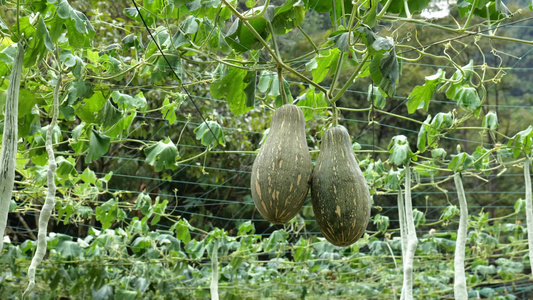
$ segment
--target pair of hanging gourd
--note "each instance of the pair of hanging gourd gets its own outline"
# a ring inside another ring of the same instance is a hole
[[[293,218],[300,210],[311,186],[312,205],[317,223],[326,239],[333,244],[339,246],[347,246],[359,239],[366,229],[370,216],[370,194],[364,177],[354,155],[350,137],[346,129],[341,126],[332,127],[325,132],[322,138],[319,155],[313,168],[306,140],[305,119],[301,109],[291,104],[286,104],[277,109],[273,115],[269,135],[259,151],[252,168],[251,189],[256,208],[265,219],[274,224],[283,224]]]

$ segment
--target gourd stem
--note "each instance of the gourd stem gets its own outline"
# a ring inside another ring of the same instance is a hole
[[[20,84],[23,65],[23,60],[26,47],[25,42],[21,39],[18,44],[16,56],[13,62],[7,93],[4,117],[4,124],[0,156],[0,253],[3,248],[4,234],[7,223],[7,219],[14,185],[18,134],[18,108]]]
[[[211,295],[211,299],[214,300],[219,300],[218,289],[218,239],[215,238],[212,252],[211,257],[212,269],[210,289]]]
[[[413,274],[414,256],[418,242],[414,223],[411,192],[411,180],[410,165],[408,161],[405,167],[405,221],[407,229],[407,239],[406,254],[403,259],[404,275],[402,294],[402,299],[409,300],[413,300],[413,293],[412,289],[413,281]]]
[[[283,77],[282,74],[282,70],[281,66],[279,66],[277,71],[280,93],[282,100],[283,105],[288,104],[288,101],[286,93],[284,87]]]
[[[29,281],[27,289],[24,291],[23,298],[27,296],[33,289],[35,285],[35,277],[36,269],[42,261],[46,252],[47,244],[46,239],[48,223],[53,210],[55,206],[56,187],[55,182],[55,174],[57,167],[53,146],[53,132],[56,125],[59,113],[59,93],[62,81],[62,74],[58,73],[53,99],[53,114],[52,119],[48,126],[46,137],[45,145],[48,156],[48,164],[47,179],[48,189],[46,199],[39,217],[39,225],[38,232],[37,249],[28,270],[28,277]]]
[[[279,63],[277,69],[278,78],[279,90],[282,100],[282,105],[288,104],[288,101],[287,96],[285,92],[282,73],[282,67],[281,63]],[[268,27],[272,37],[272,41],[274,46],[275,53],[277,57],[276,61],[282,62],[281,56],[277,42],[275,36],[273,27],[271,23],[272,22],[267,22]]]
[[[531,268],[533,271],[533,201],[531,180],[530,167],[531,161],[528,155],[526,155],[524,166],[525,190],[526,212],[526,217],[528,237],[529,257]]]
[[[332,115],[333,121],[333,127],[339,126],[338,125],[338,110],[335,104],[335,103],[332,102],[331,105],[332,105],[332,109],[333,117]]]
[[[455,299],[468,299],[468,295],[466,281],[464,265],[465,257],[465,248],[468,225],[468,211],[465,193],[462,181],[462,177],[460,172],[454,173],[454,179],[460,207],[460,218],[456,244],[454,263],[455,272],[454,281],[454,289]]]

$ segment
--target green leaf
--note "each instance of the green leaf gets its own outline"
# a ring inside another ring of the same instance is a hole
[[[482,146],[478,146],[475,151],[472,155],[473,160],[478,162],[474,165],[477,171],[478,170],[485,169],[489,167],[490,157],[489,155],[485,155],[490,151],[488,150]],[[478,161],[478,159],[482,159],[480,160]]]
[[[281,6],[275,8],[274,12],[274,16],[272,20],[272,26],[274,30],[274,34],[284,34],[296,27],[303,24],[305,17],[305,11],[301,1],[295,0],[288,0]]]
[[[373,224],[378,226],[377,227],[379,232],[384,233],[386,232],[389,226],[389,217],[384,215],[376,214],[374,217]]]
[[[393,47],[388,55],[384,57],[381,61],[380,68],[381,75],[382,77],[379,83],[379,88],[383,90],[389,97],[394,97],[396,90],[396,83],[399,77],[399,67],[395,51]]]
[[[512,14],[510,10],[506,7],[502,0],[479,0],[476,7],[473,7],[473,0],[460,0],[457,4],[461,17],[464,17],[471,13],[473,9],[473,15],[478,16],[485,19],[494,20],[498,20],[508,16]]]
[[[415,208],[414,210],[413,208],[413,216],[415,227],[417,227],[420,225],[421,225],[425,224],[426,220],[425,215],[424,213]]]
[[[191,226],[190,225],[186,219],[181,219],[171,227],[171,230],[174,230],[176,234],[176,237],[180,240],[185,244],[188,245],[191,240],[191,236],[189,230]]]
[[[222,128],[217,122],[213,121],[207,121],[202,123],[193,130],[196,135],[196,139],[201,141],[202,145],[209,147],[214,147],[218,144],[225,146],[225,142],[224,135]]]
[[[418,134],[417,142],[417,146],[418,150],[422,153],[425,152],[427,145],[427,130],[429,127],[429,122],[431,119],[431,115],[428,115],[428,116],[421,127]]]
[[[447,153],[443,148],[436,148],[431,151],[432,158],[437,160],[440,161],[441,161],[446,157]]]
[[[402,135],[398,135],[393,137],[388,147],[390,154],[389,161],[395,165],[400,166],[406,164],[413,155],[410,149],[408,141],[406,136]]]
[[[179,94],[178,94],[175,100],[171,102],[170,98],[169,97],[165,97],[161,111],[163,118],[167,120],[169,123],[169,125],[173,125],[177,119],[176,111],[177,111],[185,99],[183,95]]]
[[[235,20],[232,25],[228,31],[225,38],[226,42],[237,52],[244,52],[255,49],[257,50],[263,48],[262,44],[246,25],[245,25],[239,20]],[[267,20],[263,17],[259,17],[248,21],[249,23],[255,30],[263,39],[263,40],[267,40],[269,33],[267,29]],[[245,16],[252,14],[251,9],[243,14]]]
[[[159,172],[165,169],[169,169],[174,170],[177,168],[177,159],[179,159],[179,156],[177,148],[170,138],[168,138],[164,141],[160,141],[151,146],[144,149],[146,156],[146,162],[151,165],[154,166],[156,171]]]
[[[525,200],[520,198],[515,202],[514,209],[515,213],[520,213],[520,214],[525,212],[526,208],[526,202]]]
[[[496,113],[492,111],[490,111],[483,117],[482,127],[486,128],[490,130],[495,130],[499,127],[498,118]]]
[[[141,292],[139,291],[128,290],[122,289],[117,289],[114,295],[114,298],[112,299],[119,300],[128,300],[135,299],[140,296],[141,296]]]
[[[109,150],[110,142],[110,137],[107,136],[98,132],[93,128],[89,133],[89,150],[85,158],[85,162],[88,163],[100,158],[103,155]]]
[[[414,113],[418,109],[423,109],[427,111],[431,99],[433,95],[436,90],[438,84],[444,79],[445,73],[442,69],[439,69],[436,74],[430,76],[426,76],[424,85],[415,86],[412,91],[409,95],[407,105],[409,114]]]
[[[249,111],[253,107],[247,106],[247,100],[245,92],[246,85],[244,80],[248,71],[245,70],[229,67],[228,73],[213,82],[210,86],[211,95],[215,98],[226,98],[230,109],[235,115],[240,115]]]
[[[9,208],[9,212],[13,212],[16,211],[17,207],[17,204],[15,200],[11,199],[10,202]]]
[[[198,30],[198,22],[197,22],[195,17],[194,16],[190,16],[182,23],[181,27],[182,31],[186,34],[193,34],[197,32]]]
[[[377,37],[377,35],[373,32],[371,28],[363,24],[363,25],[357,27],[356,32],[354,32],[363,42],[367,47],[369,52],[376,52],[372,46],[375,41]],[[382,54],[378,52],[373,54]]]
[[[37,24],[36,33],[36,37],[37,37],[44,40],[44,46],[45,44],[47,50],[49,51],[53,51],[56,49],[55,48],[52,42],[50,35],[43,18],[40,14],[39,17]]]
[[[329,13],[330,19],[334,25],[338,19],[342,17],[343,7],[345,12],[351,12],[353,8],[353,1],[349,0],[330,1],[318,0],[302,0],[305,6],[305,10],[311,9],[319,13]],[[333,2],[335,5],[335,11],[334,9]]]
[[[464,152],[462,152],[456,155],[452,155],[452,159],[448,165],[448,168],[452,170],[456,173],[461,172],[467,169],[473,164],[474,160],[472,156]]]
[[[464,85],[457,88],[454,98],[451,98],[457,102],[458,106],[462,107],[469,111],[476,112],[481,108],[481,101],[475,88],[468,85]]]
[[[97,177],[94,171],[93,171],[88,168],[86,168],[82,174],[78,177],[86,183],[95,185],[94,184],[96,183]]]
[[[75,163],[74,159],[70,157],[66,159],[62,156],[57,156],[56,159],[57,166],[56,173],[58,177],[63,179],[64,178],[68,179],[71,176],[75,176],[78,174],[75,167]]]
[[[531,151],[531,147],[533,143],[533,126],[529,125],[526,129],[519,132],[509,140],[508,145],[509,150],[512,150],[513,158],[517,158],[523,150],[525,154],[529,154]]]
[[[22,99],[19,101],[18,114],[18,118],[20,119],[27,115],[27,114],[31,113],[35,105],[40,103],[40,101],[36,96],[36,92],[32,91],[29,90],[25,88],[21,88],[19,91],[19,99]],[[0,107],[2,106],[1,104]]]
[[[470,60],[468,64],[458,69],[450,79],[451,83],[446,92],[446,96],[450,99],[454,99],[458,89],[465,84],[469,84],[469,83],[473,76],[474,71],[473,60]]]
[[[84,255],[84,251],[77,242],[69,241],[59,241],[57,245],[53,248],[64,258],[69,259],[83,259]]]
[[[367,101],[372,101],[374,106],[378,108],[382,109],[385,107],[386,103],[386,95],[377,87],[371,84],[370,84],[368,89],[367,96]]]
[[[109,128],[117,124],[123,117],[122,113],[116,108],[113,106],[112,102],[108,99],[105,103],[104,107],[100,111],[97,116],[97,119],[100,123],[102,125],[106,128]]]
[[[376,35],[374,35],[375,40],[374,41],[372,44],[372,49],[376,51],[381,52],[382,50],[387,51],[391,50],[394,46],[394,42],[389,38],[384,38],[380,36]]]
[[[60,52],[59,58],[61,62],[66,66],[70,68],[71,68],[73,75],[77,78],[81,78],[84,68],[84,64],[83,60],[79,57],[73,54],[71,50],[67,49],[65,49]]]
[[[255,232],[255,228],[253,223],[251,221],[247,221],[242,223],[238,226],[238,236],[243,236],[252,234]]]
[[[335,70],[339,56],[340,50],[335,48],[320,52],[316,57],[306,64],[306,70],[312,72],[313,79],[317,84],[323,81],[330,70],[333,74],[336,70]]]
[[[258,71],[248,71],[246,75],[243,80],[243,81],[245,85],[244,91],[246,98],[246,106],[249,107],[254,107],[255,105],[256,86],[257,80],[256,81]]]
[[[355,37],[354,36],[353,32],[349,32],[345,30],[341,31],[334,32],[330,35],[329,39],[333,41],[334,42],[336,47],[341,51],[345,52],[349,51],[350,48],[348,42],[348,37],[350,37],[350,41],[352,41],[353,42]]]
[[[118,91],[114,91],[111,95],[111,96],[113,100],[119,107],[123,109],[134,108],[144,111],[145,110],[147,106],[147,102],[142,92],[140,92],[134,97],[131,96],[126,94],[121,93]]]
[[[410,0],[405,2],[409,4],[408,5],[409,10],[412,15],[422,12],[423,9],[427,7],[430,2],[430,0]],[[389,13],[398,14],[402,17],[406,17],[405,4],[404,6],[404,0],[392,0],[392,1],[387,11]],[[388,1],[385,0],[380,0],[383,5]]]
[[[68,89],[68,101],[64,104],[72,105],[76,104],[78,101],[90,96],[93,94],[93,90],[92,85],[88,82],[87,82],[80,80],[74,80],[70,85]]]
[[[444,220],[448,220],[459,214],[460,212],[459,208],[455,205],[450,205],[452,206],[447,206],[444,211],[440,218],[440,219]]]
[[[71,46],[75,48],[82,48],[86,46],[86,45],[90,45],[91,41],[95,34],[95,31],[91,24],[89,19],[82,13],[72,8],[68,2],[69,1],[61,1],[58,8],[57,13],[60,18],[65,20],[64,23],[67,29],[66,37],[67,37]]]
[[[111,198],[111,199],[99,206],[95,208],[96,220],[102,223],[102,229],[107,229],[116,221],[121,221],[125,219],[127,215],[123,210],[119,208],[119,202],[115,198]]]
[[[97,91],[89,98],[84,100],[78,104],[74,106],[75,113],[83,122],[90,123],[100,123],[101,120],[98,117],[101,111],[104,107],[107,101],[101,92]]]
[[[327,103],[324,96],[323,92],[315,93],[315,87],[311,87],[304,93],[296,99],[298,100],[297,105],[300,106],[303,113],[306,121],[311,120],[314,116],[314,115],[319,113],[323,110],[318,110],[318,108],[327,108]],[[309,106],[311,108],[305,108]]]

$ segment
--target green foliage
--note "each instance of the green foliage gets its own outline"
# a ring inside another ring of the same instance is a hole
[[[408,97],[407,107],[410,114],[415,112],[418,109],[423,109],[427,111],[431,100],[437,88],[437,85],[441,83],[445,75],[442,69],[439,69],[436,74],[430,76],[426,76],[424,85],[415,86],[412,91]]]
[[[406,136],[400,135],[393,137],[388,147],[390,154],[389,161],[395,165],[400,166],[407,164],[411,158],[413,158],[414,153],[410,151],[409,143]]]
[[[168,137],[166,140],[158,142],[144,149],[146,156],[146,162],[155,167],[155,170],[159,172],[166,169],[175,170],[177,167],[177,161],[179,158],[177,147]]]
[[[118,1],[31,1],[20,6],[18,23],[15,1],[0,1],[0,109],[4,108],[13,60],[20,40],[28,41],[18,115],[17,187],[10,203],[6,249],[0,255],[0,299],[11,299],[20,292],[35,245],[20,219],[34,228],[34,211],[40,207],[46,187],[48,160],[43,143],[53,110],[51,100],[57,79],[61,76],[59,124],[53,130],[57,186],[56,220],[49,225],[48,255],[38,273],[37,298],[179,298],[208,298],[214,243],[219,243],[220,299],[326,298],[385,299],[400,293],[401,253],[394,203],[403,178],[401,167],[416,159],[421,161],[413,165],[413,216],[420,236],[414,266],[415,294],[426,299],[450,298],[458,212],[449,181],[451,171],[478,178],[468,187],[474,204],[486,207],[487,214],[474,205],[468,208],[477,215],[469,220],[471,230],[467,243],[467,274],[470,296],[509,300],[528,278],[524,220],[525,200],[512,201],[511,196],[521,192],[522,184],[515,175],[520,156],[531,154],[533,130],[526,107],[531,97],[527,74],[519,64],[529,64],[527,43],[522,46],[508,38],[531,40],[527,26],[511,26],[506,20],[525,21],[527,12],[515,14],[515,4],[507,8],[502,1],[462,0],[450,9],[454,19],[422,19],[416,15],[429,6],[429,0],[393,0],[384,12],[385,0],[361,1],[355,7],[351,1],[272,1],[263,13],[262,1],[245,1],[155,0],[137,1],[142,15],[164,54],[164,58],[147,32],[136,9]],[[317,137],[334,122],[327,99],[338,98],[339,119],[357,140],[352,146],[374,198],[374,221],[363,238],[350,247],[336,248],[319,236],[309,205],[285,227],[269,227],[258,219],[249,196],[247,166],[251,164],[272,110],[282,104],[280,85],[289,101],[302,108],[307,123],[307,145],[316,159],[318,148]],[[458,142],[466,152],[452,155]],[[4,115],[0,112],[0,130],[4,127]],[[226,151],[211,151],[220,143]],[[516,68],[506,59],[517,57]],[[216,121],[202,122],[198,114]],[[244,22],[231,8],[247,18]],[[482,122],[474,117],[483,111]],[[417,154],[411,151],[416,138]]]
[[[210,147],[214,147],[220,144],[220,145],[225,146],[225,141],[224,134],[221,126],[217,122],[213,121],[206,121],[198,126],[194,131],[197,140],[201,141],[202,145]]]
[[[250,80],[247,76],[246,70],[229,67],[226,74],[223,75],[212,83],[210,87],[211,95],[216,98],[226,98],[226,99],[231,110],[234,114],[239,115],[243,114],[250,110],[254,105],[249,106],[250,103],[247,101],[247,97],[245,92],[246,86],[250,84]]]

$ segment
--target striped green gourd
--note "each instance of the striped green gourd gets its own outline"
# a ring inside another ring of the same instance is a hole
[[[308,193],[310,179],[312,171],[312,164],[306,140],[305,121],[303,113],[296,105],[286,104],[276,110],[272,116],[270,131],[253,164],[251,180],[251,190],[256,208],[265,219],[274,224],[283,224],[293,218],[300,210]]]
[[[370,216],[371,201],[367,184],[354,155],[350,137],[346,129],[340,125],[329,129],[325,132],[321,142],[321,149],[312,175],[311,186],[312,206],[316,219],[321,231],[328,241],[337,246],[347,246],[352,244],[360,238],[366,229]]]

